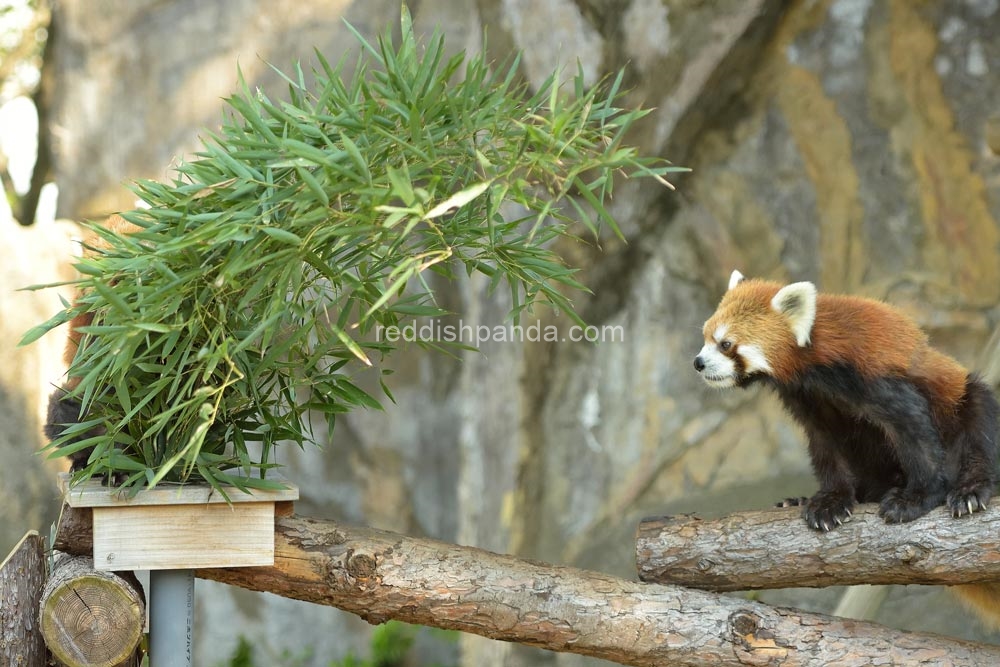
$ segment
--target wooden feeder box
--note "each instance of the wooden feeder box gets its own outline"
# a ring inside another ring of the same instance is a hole
[[[274,565],[274,525],[276,506],[285,514],[299,495],[298,487],[281,480],[288,488],[276,491],[254,490],[251,495],[233,487],[224,487],[229,501],[206,484],[159,484],[153,489],[140,491],[131,498],[93,478],[81,484],[69,485],[69,475],[63,474],[59,479],[65,502],[72,508],[91,508],[93,516],[93,562],[96,570],[171,570],[228,567],[269,566]]]

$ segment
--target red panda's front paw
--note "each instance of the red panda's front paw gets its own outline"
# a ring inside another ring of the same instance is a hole
[[[992,485],[987,483],[971,484],[954,490],[949,493],[946,499],[947,506],[953,517],[958,518],[981,510],[985,510],[992,495]]]
[[[879,506],[879,515],[888,523],[902,523],[912,521],[924,515],[941,502],[941,496],[935,497],[931,494],[896,487],[889,490],[883,497]]]
[[[803,514],[810,528],[826,532],[848,521],[852,516],[852,510],[854,503],[852,498],[839,493],[827,492],[819,492],[809,499],[805,506]]]

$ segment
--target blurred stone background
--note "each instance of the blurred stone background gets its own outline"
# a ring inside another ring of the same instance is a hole
[[[537,85],[559,64],[580,65],[592,82],[625,66],[628,104],[656,108],[631,138],[643,151],[692,168],[672,193],[652,183],[621,184],[612,207],[628,239],[562,248],[594,294],[578,299],[585,319],[595,325],[621,326],[624,342],[490,343],[457,359],[412,348],[396,356],[392,388],[398,402],[383,413],[357,413],[341,421],[324,449],[284,452],[287,474],[302,487],[299,514],[345,520],[634,578],[633,533],[645,515],[690,511],[711,514],[766,506],[780,497],[810,493],[813,487],[800,432],[769,393],[709,391],[690,368],[704,319],[711,313],[731,270],[783,280],[814,280],[821,289],[882,297],[914,314],[940,347],[997,381],[992,341],[1000,315],[1000,0],[821,0],[414,0],[410,4],[418,31],[442,27],[451,50],[481,50],[484,29],[492,58],[523,50],[522,74]],[[122,182],[139,177],[165,178],[171,165],[197,148],[200,131],[217,127],[223,98],[235,90],[237,64],[248,80],[278,98],[284,88],[269,67],[310,61],[315,47],[333,61],[357,46],[343,19],[370,37],[398,23],[399,0],[241,0],[205,3],[194,0],[62,0],[54,5],[40,92],[44,170],[58,186],[58,216],[92,219],[134,205]],[[56,294],[13,292],[20,286],[65,278],[72,233],[67,223],[40,222],[28,228],[0,220],[0,541],[1,555],[30,527],[46,531],[55,514],[54,466],[38,457],[43,398],[59,376],[59,340],[15,350],[18,336],[60,306]],[[214,666],[231,654],[239,634],[250,637],[262,656],[313,654],[302,664],[318,666],[367,645],[368,625],[337,611],[199,581],[195,664]],[[889,625],[997,642],[938,588],[894,588],[876,620]],[[466,636],[455,645],[422,637],[425,660],[461,665],[573,665],[598,662]],[[509,304],[472,279],[446,289],[443,299],[465,324],[501,324]],[[842,590],[763,592],[764,600],[830,612]],[[567,321],[540,312],[544,322],[568,328]]]

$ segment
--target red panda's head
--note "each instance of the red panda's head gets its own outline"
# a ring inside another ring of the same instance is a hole
[[[716,311],[704,325],[705,344],[695,359],[694,366],[709,386],[723,388],[745,385],[758,375],[765,375],[786,381],[795,371],[797,351],[808,346],[816,314],[816,289],[812,283],[802,282],[786,285],[760,280],[747,280],[737,270],[730,277],[729,287]]]

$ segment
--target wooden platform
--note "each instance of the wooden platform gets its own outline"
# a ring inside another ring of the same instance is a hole
[[[235,487],[225,487],[225,496],[207,485],[197,484],[161,484],[151,490],[142,490],[131,498],[94,480],[70,486],[68,475],[62,474],[60,484],[66,503],[75,508],[92,508],[94,530],[94,567],[99,570],[144,570],[255,566],[271,566],[274,561],[274,529],[275,503],[298,500],[298,488],[284,480],[279,480],[289,488],[281,490],[244,492]]]

